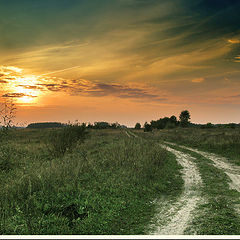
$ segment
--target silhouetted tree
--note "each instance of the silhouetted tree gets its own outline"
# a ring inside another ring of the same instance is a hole
[[[115,129],[120,128],[120,124],[117,122],[115,123],[110,124],[110,128],[111,128]]]
[[[92,129],[93,127],[94,126],[90,123],[88,123],[87,128],[88,128]]]
[[[169,117],[171,118],[167,117],[161,118],[160,119],[155,121],[156,120],[152,120],[150,123],[153,129],[158,129],[171,128],[175,128],[178,124],[177,118],[174,116]]]
[[[17,109],[15,104],[12,99],[10,100],[5,100],[0,107],[0,124],[6,129],[7,129],[13,126],[13,122],[15,117],[16,117],[16,111]]]
[[[179,117],[180,125],[183,127],[187,127],[189,125],[190,121],[189,122],[190,118],[190,114],[188,110],[185,110],[181,112]]]
[[[110,128],[110,124],[107,122],[95,122],[94,124],[94,128],[97,129],[106,129]]]
[[[136,129],[138,130],[141,129],[141,124],[140,123],[136,123],[135,128]]]
[[[31,123],[26,127],[29,128],[34,128],[38,129],[41,128],[39,129],[48,128],[60,128],[65,126],[65,125],[59,122],[43,122],[41,123]]]
[[[172,129],[176,127],[176,124],[170,121],[168,121],[165,126],[166,129]]]
[[[151,132],[152,130],[152,126],[146,122],[145,121],[144,128],[144,132]]]
[[[234,129],[238,126],[237,125],[236,123],[230,123],[226,125],[228,126],[226,127],[229,127],[233,129]]]
[[[170,119],[171,123],[175,124],[176,127],[178,124],[177,117],[173,115],[170,117]]]

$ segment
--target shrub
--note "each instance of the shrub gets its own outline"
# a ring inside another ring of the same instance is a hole
[[[151,124],[148,124],[147,121],[144,125],[144,132],[151,132],[152,131],[152,127]]]
[[[68,125],[62,128],[51,132],[50,134],[48,143],[50,151],[54,156],[60,156],[64,155],[66,151],[70,151],[75,146],[77,142],[82,142],[85,140],[87,132],[86,131],[86,125],[84,124],[81,125],[77,124],[68,124]]]
[[[136,129],[138,130],[141,129],[141,124],[140,123],[136,123],[135,128]]]
[[[14,164],[13,162],[15,161],[13,161],[15,158],[15,152],[13,148],[9,146],[5,145],[4,145],[0,147],[0,170],[4,171],[8,171],[12,169]]]

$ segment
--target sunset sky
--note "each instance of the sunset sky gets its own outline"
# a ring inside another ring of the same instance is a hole
[[[117,122],[130,126],[166,116],[178,115],[182,110],[189,109],[191,116],[191,121],[197,123],[224,123],[233,122],[240,123],[240,0],[73,0],[0,0],[0,89],[1,103],[7,99],[13,99],[17,106],[17,123],[24,124],[43,121],[73,121],[77,119],[81,122],[91,122],[100,121]]]

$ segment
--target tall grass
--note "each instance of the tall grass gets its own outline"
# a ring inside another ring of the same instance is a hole
[[[81,141],[82,143],[85,139],[87,134],[86,130],[86,126],[87,125],[83,124],[80,125],[76,123],[77,124],[69,124],[64,127],[54,131],[51,131],[47,141],[48,147],[52,155],[57,157],[60,156],[64,155],[66,151],[69,151],[73,149],[77,142]]]
[[[39,152],[37,156],[29,149],[30,156],[18,155],[19,161],[25,164],[8,172],[0,172],[1,176],[6,180],[0,184],[0,234],[141,234],[145,233],[147,224],[153,215],[155,207],[152,203],[153,199],[166,195],[176,195],[181,192],[182,182],[179,172],[180,168],[172,155],[170,155],[156,143],[138,139],[129,139],[119,132],[113,130],[110,134],[108,131],[93,131],[88,139],[83,143],[77,142],[71,152],[67,150],[62,157],[55,157],[50,161],[41,159],[46,155]]]
[[[240,129],[221,128],[209,129],[205,129],[191,128],[185,129],[177,128],[179,129],[168,130],[164,130],[156,131],[152,137],[156,139],[166,140],[202,149],[208,151],[217,153],[229,158],[236,164],[240,165]]]

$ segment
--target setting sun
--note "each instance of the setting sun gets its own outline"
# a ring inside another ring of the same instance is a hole
[[[0,201],[0,234],[8,236],[25,235],[29,239],[39,235],[72,238],[78,235],[104,239],[107,234],[130,239],[140,234],[159,239],[185,235],[211,236],[240,234],[240,0],[8,0],[0,0]]]
[[[172,1],[122,0],[112,1],[58,0],[56,5],[45,0],[39,1],[26,1],[19,5],[19,1],[13,0],[8,4],[2,3],[0,17],[6,30],[2,32],[0,42],[0,102],[11,99],[17,104],[18,110],[17,121],[50,121],[72,121],[76,120],[90,122],[101,121],[118,122],[133,127],[137,121],[142,123],[179,112],[183,109],[189,109],[192,113],[192,120],[200,123],[215,122],[240,122],[239,103],[240,76],[239,65],[239,56],[240,36],[237,25],[240,20],[237,1],[211,1],[199,0],[190,3],[186,0]],[[29,12],[28,16],[20,9],[20,5]]]

